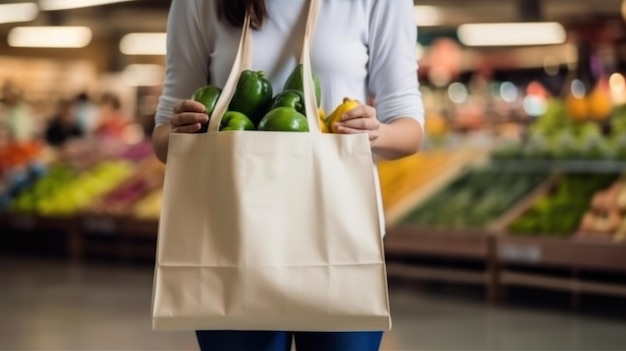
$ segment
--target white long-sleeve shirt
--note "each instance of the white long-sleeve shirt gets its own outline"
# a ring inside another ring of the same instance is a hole
[[[346,97],[355,98],[365,103],[370,96],[374,99],[379,121],[387,122],[399,117],[410,117],[424,125],[424,109],[418,85],[416,51],[417,32],[412,0],[323,0],[311,50],[311,58],[313,69],[321,80],[322,94],[321,105],[329,114]],[[241,30],[218,20],[214,0],[179,0],[172,1],[168,20],[167,41],[166,76],[156,115],[156,125],[170,122],[173,106],[183,99],[189,99],[197,88],[209,84],[224,87],[238,48]],[[308,7],[308,0],[267,0],[269,16],[260,31],[253,31],[252,42],[253,51],[252,70],[263,70],[273,86],[274,95],[281,91],[287,78],[299,61]]]

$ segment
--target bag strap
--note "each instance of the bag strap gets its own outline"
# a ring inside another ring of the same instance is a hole
[[[318,117],[317,104],[314,85],[310,51],[312,40],[314,36],[317,23],[320,5],[320,0],[310,0],[310,4],[306,26],[301,57],[301,62],[303,65],[303,85],[305,104],[305,109],[310,133],[314,135],[322,135],[320,121]]]
[[[208,132],[218,132],[221,120],[229,105],[236,88],[241,72],[251,66],[252,58],[252,31],[250,27],[250,15],[247,10],[245,17],[240,41],[236,57],[230,72],[229,76],[210,118]],[[309,8],[300,60],[303,65],[303,84],[306,112],[310,133],[316,135],[321,134],[321,131],[317,111],[317,104],[314,92],[313,80],[310,56],[310,45],[317,23],[320,1],[318,0],[310,0],[310,4]]]
[[[238,50],[229,75],[221,94],[217,101],[209,121],[208,132],[218,132],[220,123],[223,116],[227,110],[236,88],[241,72],[251,66],[252,41],[251,41],[252,31],[250,27],[250,14],[246,11]]]

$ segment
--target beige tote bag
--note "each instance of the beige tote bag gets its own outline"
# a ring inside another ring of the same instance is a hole
[[[236,60],[205,134],[171,134],[160,222],[152,304],[153,328],[157,330],[244,330],[339,331],[390,330],[391,324],[383,246],[382,207],[370,145],[366,134],[352,135],[322,134],[319,127],[311,73],[309,46],[320,2],[312,0],[302,54],[309,133],[256,131],[218,132],[219,123],[233,94],[240,72],[250,65],[250,33],[247,15]]]

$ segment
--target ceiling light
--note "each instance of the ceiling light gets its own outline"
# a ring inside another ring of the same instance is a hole
[[[414,13],[417,26],[432,26],[440,24],[440,19],[441,17],[439,9],[433,6],[429,6],[416,5],[414,8]]]
[[[123,54],[130,55],[165,55],[166,51],[166,33],[131,33],[124,36],[120,42],[120,50]]]
[[[44,27],[36,27],[15,27],[9,32],[8,41],[9,45],[13,47],[27,47],[50,48],[81,48],[87,46],[90,42],[92,38],[92,33],[90,29],[86,27],[62,27],[58,26]]]
[[[531,45],[537,45],[560,44],[565,42],[566,38],[566,32],[561,24],[554,22],[529,22],[527,23],[495,23],[473,24],[466,24],[459,26],[457,33],[460,41],[467,46],[508,46]]]
[[[33,20],[38,16],[39,10],[35,3],[15,3],[11,4],[6,4],[0,5],[0,23],[4,23],[25,22]]]
[[[135,0],[40,0],[39,3],[40,8],[47,11],[62,10],[78,8],[91,7],[123,2],[133,1]]]

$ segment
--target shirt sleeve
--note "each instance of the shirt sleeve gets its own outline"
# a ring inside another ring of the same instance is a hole
[[[368,90],[375,101],[378,118],[383,122],[390,122],[396,118],[407,117],[415,119],[423,128],[424,122],[424,108],[419,86],[417,72],[418,67],[416,54],[417,28],[414,15],[413,0],[376,0],[373,5],[370,21],[369,46],[369,71]]]
[[[156,126],[168,123],[172,115],[173,107],[182,100],[190,98],[196,89],[209,83],[209,46],[211,42],[211,27],[200,22],[197,0],[171,1],[168,17],[167,32],[167,46],[165,79],[162,92],[157,107],[155,122]],[[211,11],[212,0],[200,10],[206,12]]]

